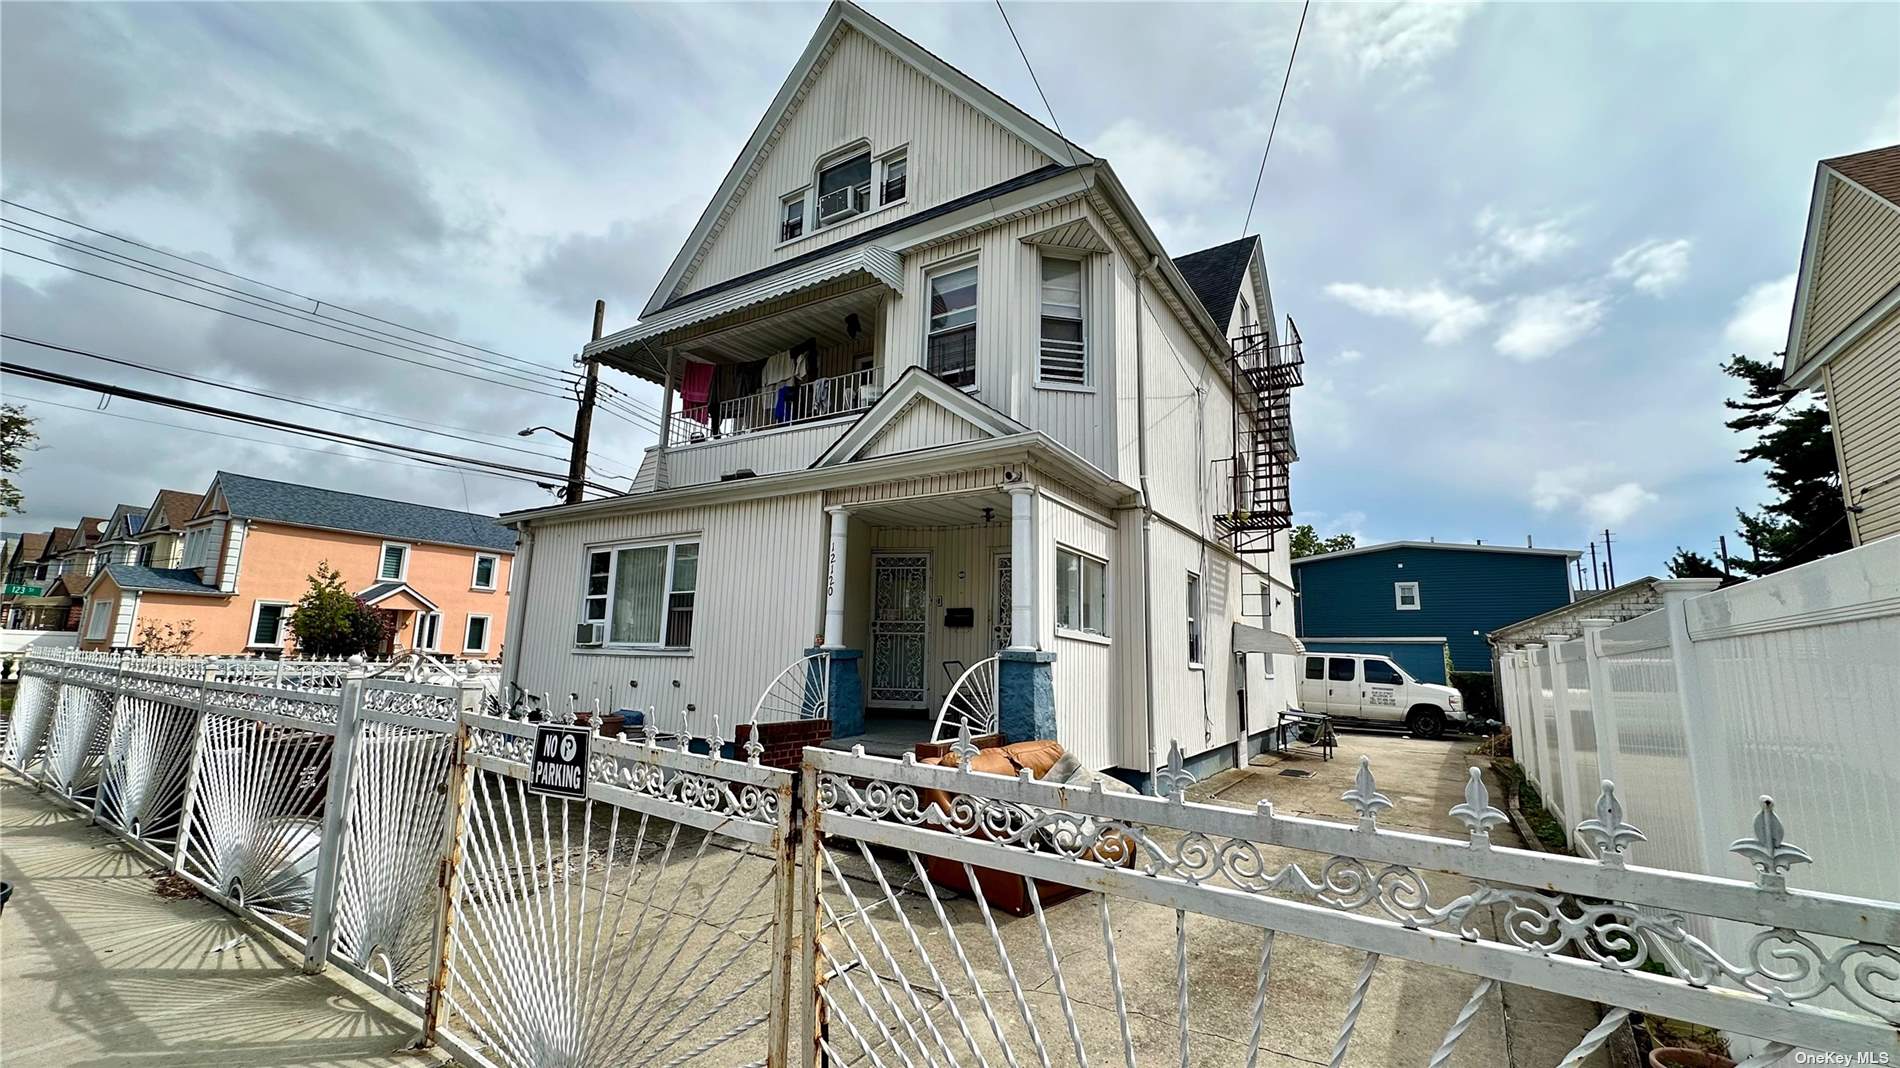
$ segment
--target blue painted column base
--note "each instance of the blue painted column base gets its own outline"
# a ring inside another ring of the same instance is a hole
[[[1007,743],[1038,739],[1057,740],[1057,730],[1052,666],[1056,656],[1054,652],[1027,650],[1003,650],[998,656],[999,729]]]
[[[842,649],[807,648],[804,655],[830,654],[829,717],[832,723],[832,737],[838,738],[862,735],[865,729],[865,709],[860,663],[864,653],[860,650]]]

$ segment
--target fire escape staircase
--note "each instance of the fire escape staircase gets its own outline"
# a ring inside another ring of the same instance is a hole
[[[1299,332],[1289,316],[1284,339],[1276,341],[1270,326],[1235,337],[1229,362],[1230,381],[1236,401],[1233,419],[1234,452],[1230,464],[1232,510],[1214,515],[1213,524],[1237,554],[1270,552],[1275,532],[1291,527],[1289,464],[1295,457],[1291,415],[1291,389],[1302,384],[1303,357]]]

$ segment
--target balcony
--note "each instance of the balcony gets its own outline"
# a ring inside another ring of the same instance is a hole
[[[669,421],[668,447],[688,446],[855,413],[869,407],[880,393],[877,368],[870,367],[835,376],[763,389],[737,398],[685,407]]]

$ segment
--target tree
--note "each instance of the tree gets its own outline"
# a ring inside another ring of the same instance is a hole
[[[1666,565],[1669,575],[1674,578],[1723,578],[1724,574],[1719,566],[1709,558],[1699,553],[1678,546],[1675,554]]]
[[[308,577],[309,588],[295,606],[289,624],[300,655],[315,657],[343,657],[377,652],[395,631],[395,614],[367,605],[348,591],[337,571],[321,560],[314,574]]]
[[[1740,414],[1724,424],[1734,431],[1755,436],[1739,453],[1738,463],[1761,461],[1768,464],[1767,481],[1778,497],[1756,512],[1737,510],[1743,540],[1752,550],[1748,558],[1732,555],[1728,565],[1751,576],[1765,575],[1847,549],[1851,544],[1826,405],[1814,403],[1795,404],[1796,394],[1782,388],[1779,364],[1735,354],[1723,367],[1724,372],[1746,384],[1743,398],[1724,400],[1725,407]]]
[[[1354,535],[1343,533],[1321,540],[1312,524],[1301,524],[1292,531],[1290,541],[1292,558],[1299,558],[1355,548],[1356,540]]]
[[[16,514],[22,502],[22,493],[9,476],[20,469],[21,463],[20,454],[29,449],[38,436],[33,427],[34,420],[18,405],[0,405],[0,516]]]
[[[136,648],[139,654],[145,656],[167,656],[188,654],[196,635],[194,619],[184,619],[174,623],[168,622],[161,625],[148,621],[141,626],[137,635]]]

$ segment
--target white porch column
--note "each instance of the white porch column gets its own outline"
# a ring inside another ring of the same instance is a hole
[[[849,515],[846,508],[833,506],[827,509],[829,517],[829,545],[827,565],[824,647],[828,649],[844,649],[845,611],[845,573],[847,565]]]
[[[1011,595],[1012,609],[1010,650],[1036,650],[1039,646],[1039,618],[1036,585],[1036,567],[1038,548],[1035,525],[1035,487],[1019,483],[1007,487],[1011,503]]]

